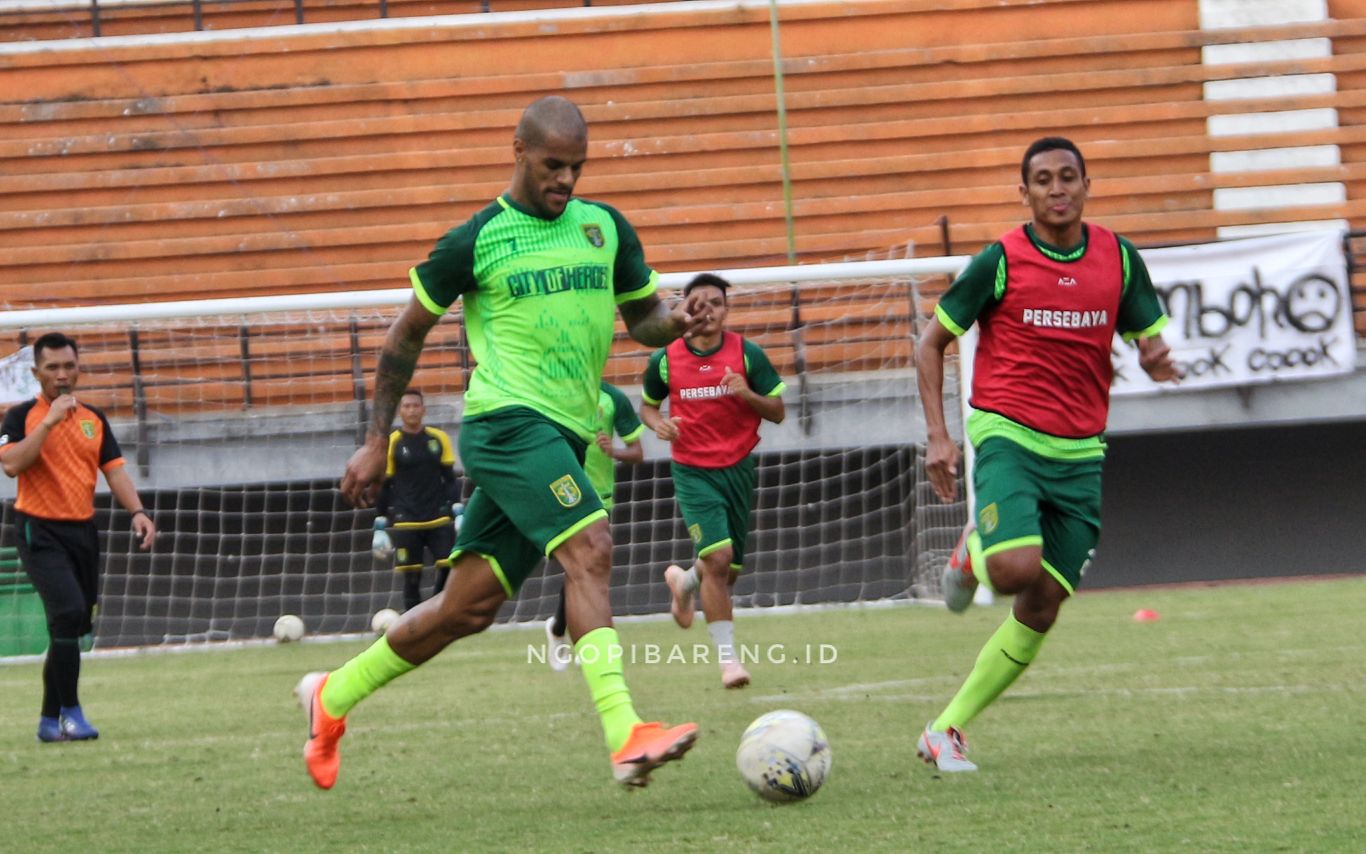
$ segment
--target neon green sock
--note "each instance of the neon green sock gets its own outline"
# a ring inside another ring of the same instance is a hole
[[[947,707],[931,726],[933,731],[943,731],[950,727],[962,729],[1016,680],[1037,655],[1046,635],[1033,630],[1019,622],[1011,612],[979,653],[974,668]]]
[[[601,720],[607,745],[614,753],[626,742],[633,726],[641,721],[633,706],[623,673],[623,651],[616,630],[610,627],[603,627],[589,632],[579,639],[574,648]]]
[[[374,644],[331,673],[324,686],[321,695],[323,710],[330,716],[337,718],[345,716],[359,702],[392,680],[418,666],[403,659],[391,649],[386,636],[381,636]]]

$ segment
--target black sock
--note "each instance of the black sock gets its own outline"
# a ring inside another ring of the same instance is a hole
[[[420,589],[422,574],[420,570],[403,572],[403,595],[405,611],[410,610],[421,602],[422,598]]]
[[[43,681],[43,692],[41,709],[40,713],[42,717],[55,718],[59,716],[60,704],[57,682],[57,672],[51,641],[49,641],[49,649],[46,656],[42,673]]]
[[[434,596],[443,590],[450,573],[450,567],[438,567],[436,571],[436,577],[433,590]]]
[[[44,678],[45,688],[42,715],[55,718],[60,708],[79,706],[78,684],[80,672],[80,653],[78,638],[51,638],[44,668]]]

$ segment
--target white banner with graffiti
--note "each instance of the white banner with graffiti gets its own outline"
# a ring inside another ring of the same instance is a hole
[[[25,346],[13,353],[0,359],[0,406],[7,406],[36,396],[40,390],[40,386],[32,371],[34,365],[32,346]]]
[[[1146,250],[1141,252],[1171,321],[1162,332],[1185,376],[1178,388],[1197,389],[1324,377],[1354,371],[1356,356],[1351,297],[1340,230],[1296,233],[1189,246]],[[1112,395],[1151,392],[1159,388],[1138,366],[1136,350],[1116,339]]]

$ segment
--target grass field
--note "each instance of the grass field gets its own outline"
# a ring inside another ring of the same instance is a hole
[[[306,725],[289,692],[301,672],[337,665],[359,648],[357,643],[311,643],[188,654],[87,659],[82,685],[85,709],[104,734],[97,743],[40,745],[34,740],[40,665],[0,666],[0,808],[5,811],[3,851],[610,851],[801,850],[838,845],[845,851],[1359,851],[1366,842],[1366,664],[1360,616],[1366,612],[1366,578],[1292,583],[1091,593],[1071,602],[1031,671],[968,729],[980,773],[940,778],[915,758],[915,736],[953,692],[1005,608],[977,608],[960,617],[917,606],[741,618],[741,639],[788,661],[754,665],[755,684],[743,692],[723,692],[714,665],[663,663],[627,666],[637,706],[646,716],[699,722],[703,737],[684,762],[661,769],[646,791],[623,792],[611,782],[598,724],[578,672],[558,675],[526,658],[540,631],[496,631],[465,641],[368,700],[351,715],[340,782],[330,793],[313,789],[299,758]],[[733,753],[739,733],[758,713],[789,706],[820,720],[833,744],[834,767],[824,789],[806,803],[772,807],[749,793],[734,770]],[[642,658],[649,644],[702,643],[704,627],[683,634],[666,621],[623,624],[623,639]],[[838,656],[832,664],[805,663],[806,645],[828,644]],[[1137,608],[1156,609],[1160,622],[1132,622]]]

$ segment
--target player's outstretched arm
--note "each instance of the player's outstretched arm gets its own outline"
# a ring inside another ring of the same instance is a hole
[[[341,485],[342,496],[355,507],[368,507],[372,503],[385,467],[388,434],[400,400],[410,381],[427,334],[439,319],[414,296],[392,324],[380,353],[376,372],[372,416],[364,442],[348,461]]]
[[[695,293],[670,307],[655,294],[620,304],[620,313],[632,339],[647,346],[663,346],[682,336],[690,336],[707,321],[701,314],[701,297]]]
[[[961,452],[948,434],[943,403],[944,351],[955,336],[936,318],[932,316],[917,348],[917,378],[927,429],[926,468],[932,487],[941,500],[946,503],[956,500],[958,491],[957,476]]]

